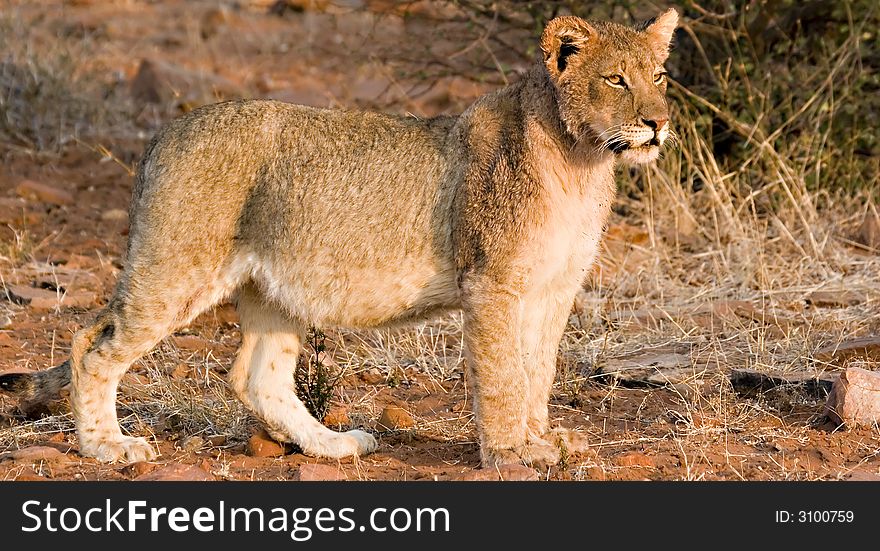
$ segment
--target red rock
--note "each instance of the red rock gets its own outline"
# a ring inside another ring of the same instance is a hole
[[[157,469],[158,465],[154,463],[143,461],[138,462],[127,465],[120,470],[128,476],[134,478],[142,477],[152,472]]]
[[[378,421],[378,428],[381,430],[399,430],[412,428],[414,425],[414,421],[410,413],[402,408],[394,406],[388,406],[384,408]]]
[[[583,474],[584,477],[589,480],[597,480],[602,481],[606,480],[606,475],[605,471],[602,467],[598,466],[591,466],[584,469]]]
[[[170,337],[169,340],[174,346],[181,350],[193,352],[200,352],[212,347],[211,343],[207,340],[201,337],[194,335],[177,335]]]
[[[381,371],[376,368],[370,368],[359,373],[361,379],[366,383],[372,385],[376,385],[385,383],[387,379]]]
[[[66,455],[54,447],[46,446],[32,446],[9,452],[0,454],[0,461],[9,460],[19,462],[60,461],[64,462],[69,460]]]
[[[171,463],[147,474],[138,476],[133,480],[138,481],[210,481],[215,480],[215,477],[198,466],[175,463]]]
[[[347,478],[342,470],[338,467],[320,464],[304,464],[299,466],[293,476],[293,480],[298,481],[335,481],[346,480]]]
[[[78,254],[72,254],[67,257],[64,267],[71,269],[83,269],[88,270],[96,267],[98,261],[90,257]]]
[[[873,359],[880,358],[880,337],[872,336],[868,337],[863,337],[829,345],[820,349],[813,355],[813,359],[820,362],[835,362],[839,363],[853,357],[863,357]]]
[[[264,430],[260,430],[249,439],[247,448],[248,454],[254,457],[279,457],[284,455],[285,451],[283,445],[272,439]]]
[[[880,481],[880,472],[867,470],[868,469],[857,469],[852,471],[849,475],[845,477],[845,480],[850,481]]]
[[[860,304],[866,301],[866,295],[857,291],[841,289],[842,290],[826,290],[813,292],[807,297],[806,301],[810,304],[817,307],[843,308]]]
[[[228,325],[234,325],[239,323],[239,317],[234,305],[226,303],[215,307],[213,311],[216,321],[221,324]]]
[[[324,417],[323,421],[325,425],[337,427],[347,425],[350,421],[345,407],[336,407],[330,409]]]
[[[58,205],[67,205],[74,202],[74,197],[67,191],[31,180],[23,180],[16,186],[15,190],[18,195],[27,199]]]
[[[642,453],[636,452],[632,452],[618,456],[613,459],[614,464],[621,467],[637,467],[654,468],[654,462],[652,458]]]
[[[140,102],[160,104],[173,101],[177,105],[195,104],[219,97],[228,98],[242,96],[242,90],[237,84],[219,75],[201,71],[193,71],[164,61],[143,59],[131,83],[131,95]]]
[[[0,198],[0,225],[23,226],[37,224],[43,220],[44,216],[42,213],[35,212],[28,210],[28,204],[24,201],[20,199],[14,199]]]
[[[846,370],[835,383],[826,403],[826,413],[833,421],[851,426],[872,426],[880,421],[880,372],[876,372],[854,367]]]
[[[209,436],[208,441],[211,446],[218,447],[224,446],[227,442],[228,438],[226,435],[221,434],[217,435]]]
[[[880,218],[872,203],[866,212],[862,223],[858,229],[854,240],[873,249],[880,249]]]
[[[54,307],[60,297],[60,293],[55,292],[23,285],[9,285],[6,289],[9,298],[14,302],[24,305],[32,305],[39,309],[47,305],[52,305],[49,307]]]
[[[539,480],[537,472],[533,469],[520,464],[506,464],[493,468],[484,468],[472,470],[460,475],[453,480],[463,481],[535,481]]]
[[[220,6],[208,10],[203,14],[200,20],[200,32],[201,36],[204,40],[208,40],[217,34],[228,22],[230,17],[229,10],[224,6]]]
[[[49,479],[36,473],[32,468],[28,467],[21,470],[22,471],[12,480],[22,482],[35,482],[48,481]]]
[[[9,285],[6,290],[9,297],[16,303],[29,306],[32,310],[52,310],[58,306],[86,308],[95,304],[97,297],[95,293],[80,291],[64,293],[22,285]]]
[[[20,344],[9,334],[4,332],[0,332],[0,348],[20,348]],[[3,370],[0,374],[10,372]],[[27,369],[23,371],[28,371]]]
[[[201,437],[197,435],[187,437],[180,442],[179,446],[183,451],[190,452],[194,453],[200,451],[205,445],[206,441]]]
[[[184,379],[189,376],[190,372],[190,368],[187,364],[183,363],[178,363],[174,368],[170,370],[170,375],[173,379],[178,380]]]

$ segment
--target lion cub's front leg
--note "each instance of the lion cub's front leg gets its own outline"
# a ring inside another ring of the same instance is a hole
[[[481,459],[484,467],[519,462],[534,466],[552,465],[559,461],[559,449],[542,439],[529,439],[528,421],[529,413],[529,380],[523,362],[521,350],[522,313],[523,303],[515,286],[500,284],[487,278],[467,280],[463,287],[464,337],[469,373],[469,381],[474,399],[474,406],[481,447]]]

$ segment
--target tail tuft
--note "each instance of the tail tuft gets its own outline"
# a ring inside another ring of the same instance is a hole
[[[10,394],[15,395],[23,394],[32,383],[33,374],[26,373],[0,374],[0,391]]]
[[[14,396],[19,399],[19,408],[24,412],[35,411],[49,402],[58,398],[62,389],[71,383],[71,368],[69,360],[57,366],[48,370],[29,373],[17,373],[0,375],[0,391]]]

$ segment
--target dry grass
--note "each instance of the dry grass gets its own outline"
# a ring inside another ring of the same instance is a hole
[[[129,128],[125,115],[129,106],[119,91],[121,83],[116,76],[108,78],[102,69],[83,62],[90,57],[92,47],[88,35],[78,37],[74,28],[60,28],[54,33],[29,25],[25,19],[18,16],[15,6],[0,12],[0,123],[0,145],[5,149],[33,154],[56,154],[79,139],[92,139],[99,135],[107,140]]]

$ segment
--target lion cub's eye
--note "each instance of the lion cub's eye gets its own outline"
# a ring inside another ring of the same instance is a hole
[[[626,83],[621,75],[613,75],[605,77],[606,83],[612,86],[622,88],[626,87]]]
[[[667,73],[665,72],[658,72],[654,77],[654,82],[657,86],[658,85],[662,84],[666,77]]]

